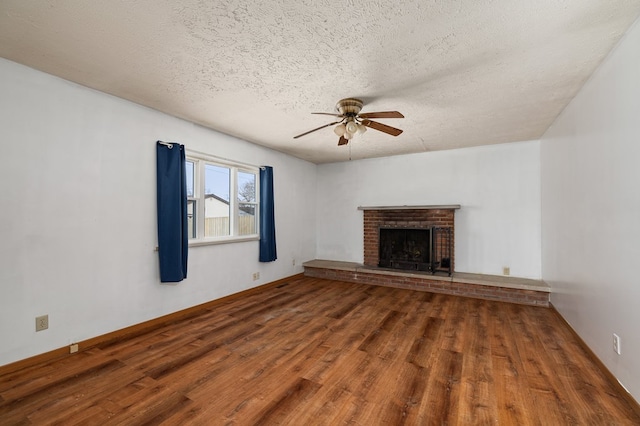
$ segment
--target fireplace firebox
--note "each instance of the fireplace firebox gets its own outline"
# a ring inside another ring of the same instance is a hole
[[[396,228],[379,227],[379,267],[406,270],[424,271],[432,273],[443,272],[451,274],[451,228],[439,227],[415,228]]]

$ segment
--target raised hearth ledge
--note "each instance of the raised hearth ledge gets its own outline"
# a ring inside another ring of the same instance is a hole
[[[521,278],[516,277],[454,272],[452,276],[432,275],[430,273],[405,271],[382,268],[370,267],[359,263],[316,259],[302,263],[304,267],[355,272],[363,272],[391,276],[414,277],[421,277],[428,278],[429,280],[479,285],[502,288],[506,288],[550,293],[551,289],[544,281],[540,280]]]
[[[401,206],[359,206],[357,210],[421,210],[452,210],[459,209],[462,207],[459,205],[426,205],[414,206],[405,205]]]

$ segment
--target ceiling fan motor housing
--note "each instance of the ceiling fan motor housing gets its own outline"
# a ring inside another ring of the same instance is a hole
[[[341,100],[336,104],[336,108],[339,113],[347,117],[355,117],[361,110],[363,106],[363,101],[359,99],[353,98],[347,98]]]

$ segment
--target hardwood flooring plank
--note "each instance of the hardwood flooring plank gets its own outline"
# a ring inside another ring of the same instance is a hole
[[[270,312],[278,308],[294,303],[298,300],[302,299],[306,296],[303,294],[293,294],[285,293],[285,294],[273,296],[264,301],[258,301],[254,304],[244,308],[232,312],[230,315],[236,317],[241,317],[245,319],[249,319],[257,317],[265,313]]]
[[[37,365],[2,376],[2,380],[0,380],[0,396],[4,399],[12,399],[13,393],[31,393],[36,391],[44,386],[50,386],[50,382],[59,377],[64,377],[74,375],[83,372],[90,368],[101,364],[109,360],[100,356],[99,351],[93,350],[79,353],[75,359],[67,358],[61,359],[54,363],[49,363]]]
[[[287,388],[283,394],[278,397],[269,405],[255,417],[255,419],[250,423],[257,426],[275,424],[281,424],[285,422],[287,417],[293,412],[295,408],[302,404],[306,400],[310,399],[321,387],[321,385],[303,378],[301,378],[294,383],[291,387]]]
[[[122,368],[114,372],[107,371],[91,380],[84,380],[72,390],[70,389],[62,395],[57,396],[50,394],[46,398],[56,402],[54,404],[43,406],[28,417],[36,424],[71,424],[75,422],[80,424],[93,423],[98,424],[112,417],[112,415],[120,410],[120,406],[107,403],[114,393],[114,389],[126,388],[137,381],[143,379],[143,375],[128,368]],[[94,417],[88,420],[84,413],[88,411],[94,413]]]
[[[516,339],[520,337],[510,328],[510,323],[504,312],[504,304],[496,303],[496,309],[490,312],[489,338],[491,343],[491,359],[495,389],[498,419],[500,424],[541,425],[541,418],[532,414],[537,411],[531,394],[529,385],[524,374],[524,368],[515,344]]]
[[[36,389],[32,389],[27,393],[17,395],[10,399],[8,397],[0,406],[0,419],[6,420],[8,423],[23,411],[27,411],[31,414],[40,410],[48,410],[65,396],[72,400],[76,398],[72,395],[76,390],[97,377],[108,372],[113,372],[125,366],[117,360],[106,360],[101,363],[86,369],[71,376],[57,377]]]
[[[427,317],[423,319],[423,325],[417,331],[413,340],[412,345],[406,356],[405,361],[419,366],[426,367],[430,366],[430,359],[439,347],[439,336],[441,335],[445,321],[441,318]]]
[[[466,335],[465,328],[468,324],[468,310],[470,303],[475,299],[463,298],[457,298],[450,304],[450,308],[447,312],[441,338],[441,349],[456,352],[462,352]]]
[[[170,333],[167,344],[162,344],[162,342],[157,340],[163,333],[159,333],[150,340],[145,338],[137,339],[138,345],[125,345],[124,352],[120,350],[120,345],[108,348],[109,352],[105,353],[131,365],[136,365],[137,368],[144,371],[151,369],[166,362],[168,355],[175,357],[188,352],[190,345],[200,346],[205,339],[210,338],[219,338],[229,333],[235,332],[235,329],[240,323],[239,319],[228,317],[222,321],[218,322],[213,322],[206,327],[198,325],[195,330],[189,328],[187,332],[180,333],[173,330]],[[174,337],[175,333],[179,336]]]
[[[455,296],[444,294],[435,294],[429,303],[428,315],[432,317],[443,319],[449,318],[449,312],[454,306],[456,302],[459,298]]]
[[[45,418],[39,418],[36,416],[29,416],[29,424],[38,425],[56,426],[69,425],[80,425],[84,426],[86,425],[90,426],[103,424],[109,421],[110,416],[108,412],[104,411],[101,407],[93,405],[93,406],[88,407],[82,411],[76,411],[69,415],[65,415],[63,419]]]
[[[358,349],[365,352],[375,353],[376,350],[380,345],[385,343],[388,339],[388,335],[394,325],[400,321],[405,314],[397,311],[390,311],[381,321],[378,327],[367,336],[359,347]]]
[[[117,425],[156,425],[178,413],[190,410],[193,404],[186,396],[169,388],[159,386],[146,389],[138,395],[139,397],[136,402],[128,406],[111,418],[110,422]]]
[[[315,365],[311,366],[304,377],[319,383],[324,383],[325,379],[331,371],[342,363],[351,359],[351,355],[363,341],[367,335],[375,329],[379,323],[379,318],[382,316],[380,308],[376,306],[370,307],[371,301],[369,300],[353,310],[347,317],[333,322],[321,344],[328,349],[323,356]]]
[[[343,318],[353,310],[369,298],[369,295],[361,295],[355,299],[348,300],[347,303],[341,306],[326,315],[335,319],[339,319]]]
[[[458,424],[458,420],[460,399],[460,392],[462,368],[462,354],[446,350],[437,349],[434,353],[431,359],[431,365],[428,369],[428,375],[429,379],[425,389],[425,393],[419,409],[426,414],[429,419],[433,417],[438,420],[437,424],[449,424],[453,425]],[[426,370],[423,374],[427,374]]]
[[[388,425],[398,425],[398,426],[406,424],[406,417],[408,413],[405,410],[405,406],[400,405],[397,401],[386,401],[380,409],[376,417],[379,424]]]
[[[513,342],[521,356],[523,363],[523,372],[526,376],[530,391],[537,409],[544,411],[549,422],[557,424],[585,424],[587,419],[582,417],[582,410],[576,410],[578,415],[572,414],[565,396],[567,391],[562,381],[556,377],[556,365],[553,359],[545,349],[542,343],[537,337],[537,331],[542,324],[527,322],[528,312],[523,312],[521,306],[505,306],[505,315],[514,331],[520,338]]]
[[[298,341],[297,345],[288,345],[286,351],[266,352],[270,354],[265,359],[264,354],[256,353],[256,359],[247,359],[221,367],[226,371],[222,371],[215,377],[216,388],[205,385],[189,391],[188,395],[194,400],[206,399],[216,391],[220,395],[219,389],[233,388],[237,392],[244,396],[241,402],[234,401],[233,394],[229,395],[223,392],[216,400],[214,405],[210,406],[210,411],[225,413],[227,418],[244,417],[246,410],[251,410],[258,406],[264,405],[261,401],[284,383],[297,372],[305,370],[305,363],[314,363],[319,355],[313,354],[323,353],[322,347],[318,353],[318,344],[312,336],[309,341],[302,339]],[[326,330],[326,327],[316,327],[317,330]],[[275,345],[279,347],[283,346],[276,341]],[[327,320],[320,317],[321,321]]]
[[[400,372],[397,376],[397,381],[393,387],[394,391],[393,396],[385,410],[385,416],[389,416],[387,424],[405,425],[414,425],[426,423],[425,413],[420,412],[420,407],[425,397],[429,381],[430,369],[409,363],[403,363],[401,367]]]
[[[377,420],[374,420],[373,423],[367,423],[369,415],[377,409],[376,404],[372,403],[368,401],[352,397],[343,405],[341,410],[329,421],[325,423],[317,423],[317,425],[364,425],[376,425],[381,423]],[[306,423],[310,425],[314,423]]]
[[[416,292],[411,299],[412,303],[403,320],[403,324],[407,327],[419,326],[425,317],[430,316],[429,312],[431,309],[431,301],[434,297],[434,293],[420,292]]]
[[[337,364],[327,371],[322,389],[318,392],[317,399],[302,411],[302,416],[296,420],[300,424],[307,424],[315,422],[322,424],[332,424],[331,419],[343,410],[345,404],[351,403],[354,397],[360,400],[366,399],[367,394],[380,375],[382,365],[379,359],[361,351],[352,350],[348,363]]]
[[[209,402],[204,409],[195,419],[199,421],[207,419],[213,424],[251,424],[257,414],[265,411],[269,405],[273,403],[274,395],[282,395],[288,389],[293,387],[300,378],[281,370],[270,370],[249,381],[239,379],[232,387],[212,389],[208,395],[200,394],[200,398]],[[234,391],[229,395],[225,395],[228,389]]]
[[[159,379],[163,376],[175,371],[206,356],[222,345],[227,345],[245,337],[262,327],[254,324],[240,326],[239,328],[233,329],[233,333],[222,336],[219,340],[211,342],[202,346],[196,347],[195,345],[182,353],[176,354],[178,356],[166,357],[170,359],[144,372],[155,379]]]
[[[497,409],[490,343],[488,332],[488,310],[493,309],[493,305],[488,302],[473,299],[469,305],[466,330],[467,336],[464,343],[463,354],[461,393],[459,411],[459,419],[462,424],[496,424],[498,419],[496,414]]]

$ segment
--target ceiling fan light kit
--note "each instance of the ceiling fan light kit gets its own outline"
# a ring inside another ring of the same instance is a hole
[[[338,146],[345,145],[357,134],[363,134],[369,127],[393,136],[397,136],[402,133],[402,130],[377,122],[369,120],[372,118],[405,118],[399,111],[392,111],[376,112],[360,114],[363,104],[360,99],[352,98],[347,98],[339,101],[336,105],[336,109],[340,114],[330,113],[311,113],[314,114],[329,115],[340,118],[339,120],[319,127],[293,137],[295,139],[329,126],[337,124],[333,131],[339,138]]]
[[[344,136],[345,139],[349,140],[353,138],[357,134],[361,134],[366,131],[366,127],[362,124],[358,123],[354,120],[346,121],[346,124],[342,123],[334,128],[334,132],[339,136]]]
[[[339,123],[334,129],[334,133],[338,136],[342,136],[344,135],[346,131],[346,127],[344,123]]]
[[[353,135],[354,134],[358,131],[358,127],[357,124],[353,121],[348,121],[346,124],[346,131],[351,134]]]

